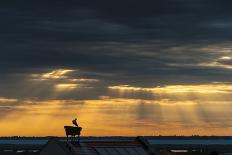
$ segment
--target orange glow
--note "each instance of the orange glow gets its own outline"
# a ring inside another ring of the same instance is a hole
[[[13,102],[17,102],[19,100],[15,99],[11,99],[2,97],[0,97],[0,103],[4,103]]]
[[[63,125],[72,125],[71,120],[76,117],[78,117],[79,124],[84,128],[82,134],[87,136],[111,136],[116,135],[127,136],[158,135],[160,134],[165,135],[190,135],[194,134],[209,135],[230,135],[232,131],[231,124],[232,120],[230,116],[232,111],[230,107],[231,103],[223,104],[223,106],[214,102],[207,102],[199,103],[192,101],[178,101],[178,102],[162,99],[164,100],[150,100],[130,99],[102,97],[100,100],[49,100],[41,101],[27,100],[23,101],[18,105],[13,107],[11,112],[4,116],[4,119],[0,119],[1,136],[13,135],[28,136],[42,136],[53,135],[64,136]],[[204,117],[207,113],[207,118]]]
[[[56,79],[66,77],[64,75],[68,73],[74,71],[72,70],[62,69],[59,69],[55,70],[51,72],[43,74],[42,75],[41,77],[45,79]]]
[[[214,83],[210,84],[194,85],[171,85],[160,87],[149,88],[139,87],[135,87],[127,85],[123,85],[113,86],[108,87],[109,89],[123,91],[147,91],[157,93],[202,93],[206,94],[213,93],[231,93],[232,89],[232,84],[227,84]]]
[[[222,56],[222,57],[218,59],[222,60],[231,60],[232,58],[229,56]]]
[[[75,84],[66,83],[62,84],[56,84],[55,87],[57,91],[71,90],[76,88],[80,85]]]
[[[79,79],[70,79],[71,82],[99,82],[99,80],[95,79],[91,79],[81,78]]]
[[[69,73],[74,72],[74,70],[68,69],[55,69],[57,70],[52,70],[51,72],[40,74],[34,74],[30,75],[34,78],[32,79],[43,81],[43,80],[56,79],[60,79],[67,78],[66,74],[67,75]]]

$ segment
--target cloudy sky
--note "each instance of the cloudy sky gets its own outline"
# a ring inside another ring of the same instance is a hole
[[[231,6],[232,2],[225,0],[160,0],[150,1],[114,0],[100,0],[96,1],[90,0],[80,1],[76,0],[64,1],[59,0],[39,1],[20,0],[20,1],[0,1],[0,123],[0,127],[7,126],[16,126],[21,132],[15,129],[0,131],[0,135],[63,135],[63,125],[67,124],[78,115],[81,125],[85,128],[83,135],[149,135],[160,134],[169,135],[178,134],[188,135],[195,134],[214,135],[231,134],[232,126],[231,108],[232,104],[232,15]],[[28,126],[25,131],[25,124],[34,123],[38,126]],[[120,127],[116,131],[115,126]]]

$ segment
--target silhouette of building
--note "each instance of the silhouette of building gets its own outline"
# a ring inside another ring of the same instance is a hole
[[[39,155],[53,155],[51,154],[58,155],[148,155],[148,152],[147,152],[139,141],[135,139],[133,140],[112,140],[103,139],[99,140],[86,140],[79,143],[77,142],[70,142],[68,143],[64,142],[60,142],[56,140],[52,140],[48,142],[44,148],[40,151]]]
[[[146,149],[150,154],[163,155],[177,155],[175,154],[182,155],[232,155],[232,137],[223,137],[213,136],[209,137],[203,136],[205,137],[197,136],[186,137],[184,136],[167,136],[169,137],[164,136],[160,136],[156,137],[155,136],[151,137],[141,137],[139,138],[141,142],[146,148]]]
[[[76,142],[78,141],[66,142],[66,138],[52,138],[39,142],[38,138],[33,139],[28,141],[26,140],[18,139],[19,142],[17,143],[10,141],[6,144],[0,140],[0,155],[232,155],[232,137],[202,137],[198,136],[190,137],[172,136],[174,137],[160,136],[154,136],[152,137],[88,137],[82,137],[80,143]]]

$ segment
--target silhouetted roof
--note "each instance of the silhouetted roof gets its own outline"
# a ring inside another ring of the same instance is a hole
[[[230,137],[181,137],[175,136],[177,137],[143,137],[142,139],[146,141],[148,145],[232,145],[232,138]]]
[[[95,148],[100,155],[109,155],[107,154],[114,155],[147,155],[147,152],[141,147],[111,147],[113,148],[105,147],[98,147],[100,148]]]
[[[135,140],[97,140],[91,141],[82,141],[79,145],[76,141],[71,144],[74,151],[77,154],[100,155],[109,155],[107,154],[114,155],[148,155],[148,154],[144,149],[139,141]]]
[[[148,155],[147,150],[149,150],[149,152],[164,149],[168,147],[171,150],[178,150],[192,149],[207,148],[216,149],[223,152],[223,151],[232,152],[232,137],[199,137],[169,136],[157,136],[155,137],[140,137],[136,138],[130,137],[85,137],[81,138],[81,142],[70,142],[67,144],[63,138],[50,138],[49,142],[45,145],[41,145],[41,143],[35,142],[38,140],[34,138],[34,142],[29,141],[20,139],[11,143],[8,142],[0,144],[0,155],[4,154],[9,155],[19,154],[17,151],[21,151],[20,154],[37,154],[38,153],[45,155],[47,154],[76,155],[109,155],[107,154],[116,155]]]
[[[54,138],[50,140],[49,140],[47,144],[40,150],[39,155],[54,155],[52,154],[57,155],[72,155],[71,151],[67,149],[69,148],[65,147],[66,146],[62,144],[64,143],[61,143],[58,139]]]
[[[164,144],[169,145],[167,144],[175,145],[173,144],[178,145],[232,145],[232,140],[226,140],[220,139],[222,140],[149,140],[148,142],[151,144],[160,144],[160,145]]]

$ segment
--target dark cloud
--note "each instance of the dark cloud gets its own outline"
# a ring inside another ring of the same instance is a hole
[[[217,1],[203,0],[180,0],[136,1],[126,0],[108,1],[104,0],[96,1],[92,1],[88,0],[84,1],[32,1],[24,0],[12,2],[1,2],[0,13],[1,24],[0,25],[0,70],[1,94],[7,97],[14,96],[18,98],[30,96],[37,97],[52,95],[52,91],[54,83],[48,81],[43,84],[28,80],[31,74],[42,74],[58,68],[68,68],[80,70],[77,75],[71,75],[74,77],[96,78],[102,81],[94,85],[97,89],[87,89],[82,92],[78,92],[67,94],[60,94],[61,98],[69,98],[78,93],[83,98],[88,98],[92,95],[93,100],[106,92],[107,86],[112,85],[129,84],[135,86],[156,86],[162,84],[177,84],[208,83],[216,81],[230,82],[231,76],[229,67],[232,61],[219,59],[224,56],[231,56],[231,45],[232,34],[230,28],[232,22],[231,15],[231,2],[224,0]],[[19,89],[28,90],[26,91],[14,91]],[[218,65],[213,65],[216,61]],[[31,92],[29,96],[27,92]],[[137,94],[135,96],[141,96]]]
[[[227,59],[229,60],[224,59],[226,60],[219,60],[218,62],[225,65],[232,65],[232,59]]]

